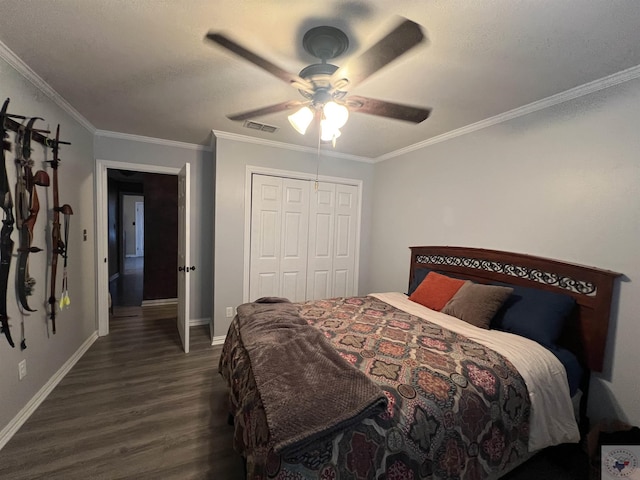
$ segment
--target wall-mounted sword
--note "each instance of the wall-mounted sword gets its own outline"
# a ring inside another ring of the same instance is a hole
[[[45,171],[39,170],[34,175],[32,171],[33,161],[31,157],[31,136],[34,131],[45,133],[50,133],[44,130],[35,130],[33,126],[36,120],[43,120],[38,117],[31,117],[26,124],[21,125],[18,131],[19,152],[15,160],[17,167],[16,200],[16,226],[19,232],[19,242],[16,281],[16,291],[19,302],[23,310],[31,312],[36,311],[28,306],[27,296],[31,295],[36,281],[29,275],[28,266],[28,259],[29,253],[35,253],[43,250],[32,245],[34,227],[40,207],[37,192],[34,186],[49,186],[49,176]]]
[[[53,200],[54,204],[53,209],[52,242],[51,278],[50,287],[50,296],[48,302],[50,305],[50,318],[52,322],[52,330],[55,335],[56,329],[55,323],[56,313],[56,304],[55,289],[58,258],[58,254],[62,256],[66,267],[67,257],[67,245],[68,239],[66,235],[63,242],[60,232],[60,221],[59,216],[61,212],[66,218],[73,213],[72,209],[67,203],[60,208],[59,201],[58,168],[60,163],[59,154],[59,145],[64,144],[69,145],[69,142],[64,142],[59,140],[60,128],[59,123],[56,130],[56,137],[53,141],[48,139],[46,143],[53,150],[53,159],[48,161],[53,169]],[[64,222],[66,227],[68,222]]]
[[[7,98],[4,103],[0,112],[0,134],[2,142],[2,165],[0,165],[0,207],[4,212],[4,216],[2,221],[3,225],[0,231],[0,331],[5,334],[7,340],[11,347],[15,346],[11,336],[8,320],[7,307],[7,294],[8,278],[13,251],[14,243],[11,238],[14,222],[12,197],[7,174],[5,160],[5,151],[10,151],[12,145],[7,141],[8,135],[5,123],[5,120],[11,117],[15,118],[24,119],[24,117],[7,113],[8,105],[10,100]]]

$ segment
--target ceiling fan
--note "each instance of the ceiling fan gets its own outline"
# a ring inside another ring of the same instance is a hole
[[[341,67],[326,62],[340,55],[349,47],[349,39],[340,29],[330,26],[317,26],[307,31],[303,38],[303,48],[311,55],[319,59],[321,63],[314,63],[302,69],[298,75],[290,73],[247,49],[221,33],[209,32],[206,38],[272,74],[300,91],[304,99],[297,101],[287,101],[227,116],[230,120],[239,121],[292,109],[300,109],[288,118],[296,130],[303,134],[313,119],[319,117],[321,121],[321,137],[326,141],[335,140],[340,134],[339,128],[346,122],[350,111],[407,121],[417,124],[427,119],[432,109],[395,103],[354,95],[348,95],[348,90],[363,81],[423,41],[425,37],[420,26],[411,20],[404,19],[384,37],[364,52]]]

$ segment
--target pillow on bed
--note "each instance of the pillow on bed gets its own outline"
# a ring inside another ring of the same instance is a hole
[[[408,293],[406,294],[409,296],[413,294],[413,293],[422,282],[425,278],[432,270],[428,268],[417,268],[414,272],[414,278],[411,280]]]
[[[444,307],[441,311],[480,328],[488,329],[492,319],[496,313],[513,292],[513,288],[501,286],[478,284],[467,280],[463,285]]]
[[[584,371],[577,357],[568,350],[557,346],[548,348],[558,359],[564,366],[568,381],[571,398],[577,393]]]
[[[559,338],[566,319],[571,313],[576,303],[574,298],[569,295],[520,286],[498,283],[500,285],[513,287],[512,294],[495,316],[491,322],[491,328],[502,330],[520,335],[535,341],[547,347],[553,347]]]
[[[433,310],[440,311],[463,285],[466,281],[453,278],[431,271],[409,297],[409,300],[411,300]]]

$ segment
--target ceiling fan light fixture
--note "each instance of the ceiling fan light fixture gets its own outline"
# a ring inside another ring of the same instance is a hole
[[[303,135],[305,134],[307,129],[315,116],[309,107],[305,106],[293,114],[289,115],[288,119],[291,124],[296,131]]]
[[[344,126],[347,121],[349,116],[349,112],[346,106],[337,103],[333,101],[330,101],[325,104],[323,108],[324,117],[333,125],[336,130]]]

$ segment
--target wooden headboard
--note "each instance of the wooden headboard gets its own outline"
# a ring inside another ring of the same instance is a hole
[[[411,248],[410,285],[417,269],[428,268],[444,273],[449,273],[481,283],[487,283],[496,281],[568,294],[575,298],[577,305],[575,314],[568,320],[559,342],[563,346],[571,351],[592,371],[601,372],[603,367],[604,354],[610,314],[614,280],[621,274],[610,271],[534,256],[500,251],[474,248],[441,246],[420,246]]]

